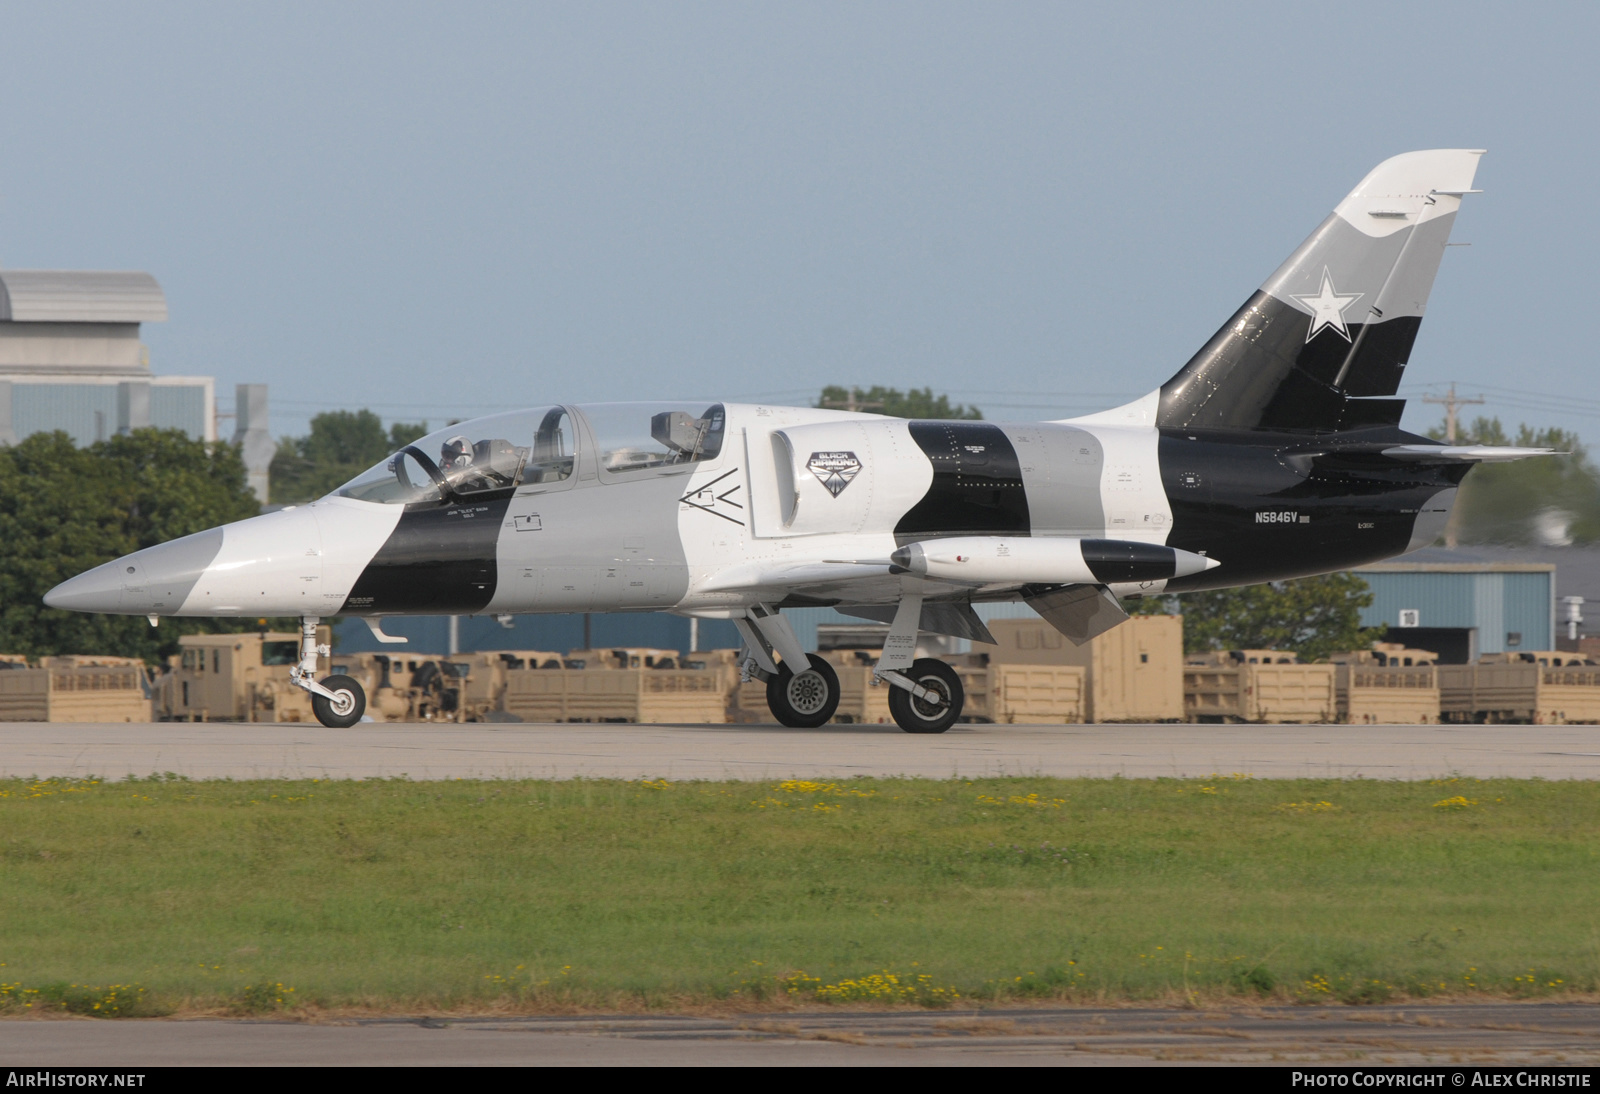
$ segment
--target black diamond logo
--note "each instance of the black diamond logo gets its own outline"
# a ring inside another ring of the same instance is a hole
[[[854,452],[842,451],[812,453],[806,466],[833,496],[837,497],[860,472],[862,465]]]

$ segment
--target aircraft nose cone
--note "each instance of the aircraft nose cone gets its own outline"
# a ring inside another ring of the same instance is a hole
[[[115,612],[119,610],[122,586],[122,559],[92,569],[52,588],[43,598],[46,605],[51,608],[90,612]]]
[[[124,614],[169,614],[177,611],[221,548],[223,537],[222,529],[212,529],[130,554],[90,570],[52,588],[43,599],[48,607],[75,611]]]

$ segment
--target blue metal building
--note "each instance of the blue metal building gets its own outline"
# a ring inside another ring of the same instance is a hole
[[[1388,627],[1390,640],[1438,652],[1442,660],[1459,663],[1474,660],[1481,654],[1521,650],[1548,650],[1556,648],[1556,566],[1550,563],[1498,562],[1393,562],[1364,567],[1354,572],[1366,580],[1374,593],[1374,603],[1362,612],[1362,625]]]

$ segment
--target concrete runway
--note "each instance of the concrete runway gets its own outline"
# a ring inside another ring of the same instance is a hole
[[[709,725],[616,725],[434,724],[364,725],[337,731],[314,725],[0,723],[0,776],[120,776],[170,772],[194,778],[370,777],[451,778],[585,777],[760,780],[789,777],[1035,775],[1109,777],[1202,777],[1215,773],[1245,773],[1258,777],[1348,777],[1416,779],[1447,775],[1600,779],[1600,726],[1097,725],[1085,726],[959,725],[944,735],[909,735],[892,726],[834,726],[808,731],[769,726]]]
[[[1593,1067],[1600,1062],[1600,1006],[1577,1004],[1484,1004],[1350,1007],[1258,1007],[1214,1010],[1075,1008],[900,1012],[806,1012],[720,1017],[658,1015],[633,1016],[365,1019],[308,1023],[235,1020],[0,1020],[0,1067],[94,1067],[319,1065],[326,1066],[1004,1066],[1141,1064],[1283,1064],[1493,1066]]]

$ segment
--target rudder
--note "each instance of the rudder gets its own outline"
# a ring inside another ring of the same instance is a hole
[[[1406,153],[1380,163],[1185,366],[1161,388],[1158,425],[1176,428],[1214,429],[1337,430],[1398,423],[1403,401],[1389,398],[1398,389],[1462,195],[1470,190],[1481,150],[1434,150]]]

